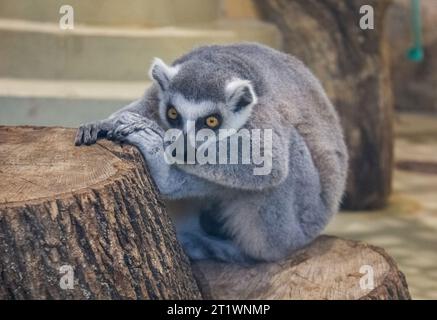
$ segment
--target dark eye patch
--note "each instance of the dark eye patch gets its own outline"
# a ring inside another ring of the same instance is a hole
[[[177,110],[174,106],[174,105],[170,103],[170,104],[167,105],[166,114],[166,116],[167,120],[172,127],[180,127],[181,125],[181,117],[179,113],[178,113],[176,118],[174,119],[170,118],[168,115],[169,109],[173,108]]]

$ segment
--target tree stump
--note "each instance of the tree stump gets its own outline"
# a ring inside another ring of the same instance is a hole
[[[177,242],[172,224],[155,192],[152,182],[144,168],[141,156],[133,147],[122,147],[105,140],[89,147],[75,147],[73,143],[75,133],[74,129],[23,127],[0,127],[0,299],[193,299],[201,297],[191,271],[189,262]]]
[[[383,250],[360,243],[324,236],[286,260],[275,263],[263,263],[252,266],[240,266],[207,261],[192,264],[197,281],[194,277],[188,261],[177,242],[172,224],[165,211],[164,204],[157,198],[154,186],[146,171],[140,154],[134,147],[118,145],[108,141],[101,141],[91,147],[74,147],[73,140],[75,129],[0,126],[0,299],[198,299],[202,298],[225,299],[408,299],[409,295],[405,279],[392,260]],[[374,275],[374,289],[360,287],[362,265],[372,266]],[[73,275],[73,282],[64,281],[68,275]],[[202,297],[197,283],[201,285]]]
[[[310,245],[294,254],[286,260],[274,263],[263,263],[252,266],[242,266],[206,261],[194,263],[193,268],[203,296],[210,299],[303,299],[307,300],[362,299],[411,299],[405,277],[398,269],[392,258],[382,249],[362,243],[328,236],[321,236]]]
[[[385,205],[391,190],[393,159],[393,137],[392,122],[393,118],[392,93],[389,72],[389,53],[384,36],[384,26],[383,21],[391,0],[255,0],[260,14],[269,21],[277,25],[283,36],[285,51],[298,57],[310,68],[321,81],[334,105],[339,113],[344,130],[350,158],[346,195],[342,205],[347,209],[358,210],[379,208]],[[359,23],[362,16],[359,9],[364,5],[371,5],[374,10],[374,29],[361,29]]]

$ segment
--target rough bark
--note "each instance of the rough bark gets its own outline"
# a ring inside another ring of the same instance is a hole
[[[348,209],[370,209],[384,206],[391,191],[393,153],[392,116],[392,98],[389,77],[389,62],[384,40],[383,20],[390,0],[255,0],[261,16],[276,24],[282,32],[285,51],[296,56],[305,62],[321,81],[333,103],[340,114],[350,155],[350,169],[344,206]],[[375,26],[374,30],[363,30],[358,26],[361,16],[359,10],[362,5],[370,5],[374,8]]]
[[[405,277],[398,269],[392,258],[382,249],[362,243],[328,236],[321,236],[309,246],[292,255],[287,259],[274,263],[264,263],[251,266],[242,266],[206,261],[198,262],[192,266],[204,297],[212,299],[316,299],[320,300],[367,299],[411,299]],[[369,272],[360,268],[365,265],[373,267],[373,289],[367,281],[368,287],[360,287],[360,280]]]
[[[192,275],[189,263],[177,242],[172,224],[155,192],[152,182],[144,168],[140,154],[132,147],[122,147],[107,141],[88,147],[76,147],[72,144],[75,130],[58,128],[14,127],[0,127],[0,299],[191,299],[201,297]],[[74,269],[74,289],[62,289],[59,284],[62,277],[60,267],[68,264]]]

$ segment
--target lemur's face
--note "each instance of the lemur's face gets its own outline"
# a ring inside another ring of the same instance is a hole
[[[210,129],[218,133],[220,129],[233,129],[238,130],[244,126],[251,114],[253,106],[257,103],[257,98],[251,83],[247,80],[233,78],[224,83],[222,88],[215,88],[209,92],[203,88],[199,88],[204,84],[199,79],[193,80],[193,75],[183,69],[183,66],[168,66],[159,59],[156,58],[150,69],[150,78],[159,85],[160,90],[159,97],[160,101],[159,106],[159,113],[162,121],[168,128],[173,128],[181,130],[186,135],[204,129]],[[185,86],[190,87],[186,91],[192,91],[197,92],[202,90],[207,93],[205,97],[194,99],[178,89],[181,85],[177,86],[176,82],[181,83]],[[210,78],[215,76],[211,73]]]

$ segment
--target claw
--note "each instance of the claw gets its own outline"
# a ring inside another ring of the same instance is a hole
[[[84,127],[80,126],[77,131],[76,133],[75,140],[75,144],[76,146],[80,146],[82,144],[83,132],[83,128]]]
[[[101,131],[101,123],[99,122],[92,122],[94,123],[89,123],[81,125],[78,129],[76,134],[75,141],[75,145],[78,146],[85,144],[86,145],[90,145],[96,143],[97,139],[99,138],[99,134]]]
[[[91,143],[93,144],[97,142],[98,135],[99,129],[97,125],[98,124],[92,124],[91,129]]]
[[[91,143],[91,135],[90,133],[91,129],[91,125],[89,124],[87,125],[86,125],[83,136],[84,143],[87,145],[90,145]]]

